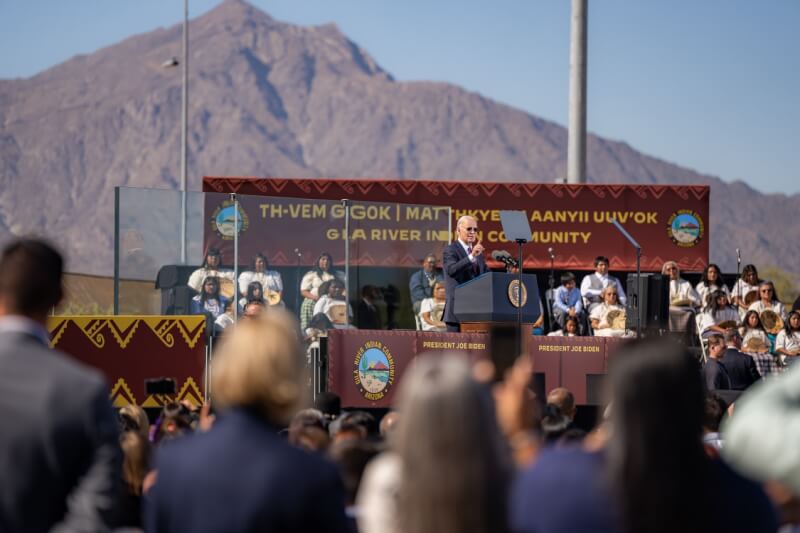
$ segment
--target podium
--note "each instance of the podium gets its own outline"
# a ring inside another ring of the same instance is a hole
[[[487,272],[455,288],[454,312],[461,323],[461,332],[488,332],[493,323],[516,323],[518,310],[512,299],[517,300],[517,290],[518,276],[514,274],[493,272]],[[530,274],[522,274],[523,292],[522,321],[524,327],[531,327],[541,314],[540,300],[536,275]]]

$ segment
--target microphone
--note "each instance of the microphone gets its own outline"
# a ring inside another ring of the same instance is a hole
[[[299,257],[303,255],[302,254],[298,247],[294,249],[294,253]]]
[[[741,261],[740,249],[738,248],[736,248],[737,262],[738,263],[742,262]]]
[[[551,259],[554,259],[554,252],[552,247],[549,247],[547,251]]]
[[[507,265],[514,267],[516,267],[518,263],[517,260],[512,257],[508,251],[502,250],[494,250],[491,255],[494,260],[502,262]]]

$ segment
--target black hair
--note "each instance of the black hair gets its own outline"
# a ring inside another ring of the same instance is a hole
[[[248,284],[247,289],[246,296],[246,300],[248,303],[255,300],[264,300],[264,291],[263,287],[261,283],[257,281],[253,281]],[[255,298],[255,290],[256,288],[260,289],[261,297],[259,298]]]
[[[754,274],[756,278],[756,285],[760,284],[761,280],[758,276],[758,272],[754,264],[748,264],[743,267],[741,274],[741,279],[744,280],[745,276],[750,273]]]
[[[322,392],[316,396],[314,403],[315,407],[323,413],[327,418],[334,418],[338,417],[341,411],[341,400],[338,394],[331,392]]]
[[[722,272],[718,265],[714,263],[709,263],[703,271],[701,278],[701,282],[705,284],[706,287],[709,287],[708,272],[712,268],[716,269],[718,275],[718,279],[717,283],[719,287],[723,284],[721,278]]]
[[[595,258],[594,262],[594,266],[596,267],[598,266],[600,262],[603,262],[610,266],[610,262],[608,258],[608,257],[600,255]]]
[[[255,272],[256,271],[256,267],[255,267],[257,259],[261,259],[263,261],[264,265],[264,271],[266,271],[267,270],[269,266],[269,262],[267,258],[264,254],[260,253],[256,253],[253,257],[251,264],[251,270]]]
[[[712,517],[706,500],[710,463],[702,444],[704,386],[696,359],[683,346],[656,338],[628,342],[619,347],[611,360],[608,377],[613,407],[610,417],[613,428],[606,447],[607,459],[607,477],[619,508],[622,532],[646,532],[709,531]]]
[[[721,290],[714,290],[710,295],[710,300],[709,304],[713,317],[718,312],[726,308],[731,307],[730,303],[727,303],[723,306],[718,306],[717,299],[723,296],[727,298],[727,294]]]
[[[208,266],[208,257],[219,257],[221,261],[221,253],[219,249],[214,247],[212,247],[207,250],[202,265],[204,268]]]
[[[320,266],[320,262],[323,257],[328,257],[328,270],[329,272],[333,270],[333,259],[332,255],[328,252],[323,252],[317,259],[313,268],[312,269],[317,275],[321,277],[325,271],[322,270]]]
[[[742,321],[742,324],[745,330],[751,329],[749,325],[749,318],[751,315],[755,315],[757,319],[757,324],[755,328],[760,330],[766,332],[766,331],[761,321],[760,316],[758,312],[754,310],[748,310],[745,315]]]
[[[725,414],[728,407],[727,403],[717,394],[713,392],[709,392],[706,396],[704,402],[704,406],[703,427],[707,430],[713,432],[718,432],[720,427],[721,422]]]
[[[207,276],[203,281],[203,285],[200,292],[201,296],[200,300],[202,304],[211,299],[215,299],[221,302],[220,293],[220,285],[219,278],[215,276]],[[213,294],[209,296],[205,290],[205,284],[210,281],[216,284],[216,290]]]
[[[785,320],[784,330],[787,336],[791,338],[794,332],[799,330],[793,330],[790,324],[790,320],[792,316],[797,315],[800,319],[800,311],[795,310],[788,313],[786,321]]]
[[[560,279],[562,284],[562,285],[566,285],[566,283],[573,281],[575,281],[576,277],[572,272],[563,272]]]
[[[60,253],[46,241],[35,239],[19,239],[5,247],[0,258],[0,293],[5,299],[6,306],[12,311],[25,315],[46,313],[60,302],[63,296],[62,279],[64,261]]]

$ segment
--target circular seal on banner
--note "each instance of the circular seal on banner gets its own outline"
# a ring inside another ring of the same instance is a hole
[[[524,307],[527,302],[527,290],[523,282],[522,286],[522,302],[520,305],[520,289],[519,291],[520,284],[518,279],[515,279],[509,282],[507,291],[508,297],[511,303],[515,307]]]
[[[212,230],[218,233],[223,240],[232,240],[236,232],[234,228],[235,220],[234,202],[230,200],[226,200],[219,205],[213,212],[211,216],[211,224]],[[248,229],[249,225],[249,217],[238,203],[238,231],[240,234]]]
[[[354,360],[354,369],[353,373],[354,381],[360,392],[367,400],[376,401],[383,399],[394,382],[395,374],[395,362],[389,349],[379,341],[367,341],[358,351]]]
[[[704,222],[697,212],[690,210],[678,210],[672,214],[668,221],[667,233],[670,238],[677,246],[686,248],[695,246],[702,238],[704,234]]]

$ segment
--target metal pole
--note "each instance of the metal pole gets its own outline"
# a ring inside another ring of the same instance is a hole
[[[113,315],[119,315],[119,304],[120,288],[119,284],[120,268],[120,258],[119,249],[121,244],[120,239],[120,217],[119,213],[120,209],[120,187],[116,186],[114,190],[115,194],[114,199],[115,203],[114,212],[114,273],[113,296]]]
[[[239,208],[238,199],[236,193],[231,193],[230,197],[233,204],[234,212],[234,280],[233,308],[234,314],[234,321],[238,320],[238,256],[239,234]]]
[[[350,201],[347,199],[342,199],[341,202],[345,210],[345,296],[346,300],[345,325],[349,327],[349,303],[350,293],[349,289],[350,271]],[[333,269],[333,264],[329,266]]]
[[[181,230],[181,264],[186,264],[187,260],[187,132],[188,110],[188,6],[188,0],[184,0],[183,41],[182,86],[182,116],[181,139],[181,176],[180,180],[181,200],[181,221],[180,226]]]
[[[571,33],[569,111],[568,156],[567,182],[572,184],[586,183],[586,118],[587,62],[587,0],[572,0]]]

